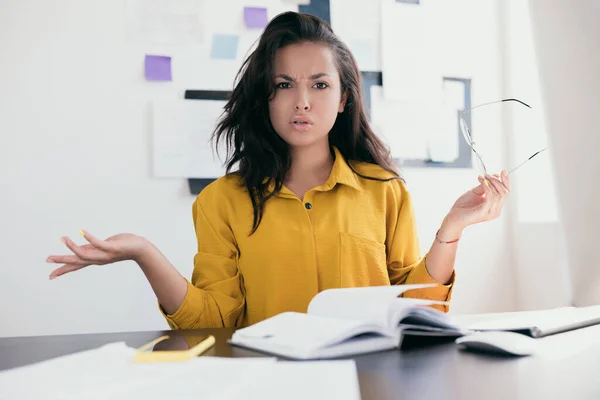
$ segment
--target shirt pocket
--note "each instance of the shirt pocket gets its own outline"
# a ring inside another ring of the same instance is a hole
[[[386,249],[384,244],[348,233],[340,233],[340,287],[347,287],[376,286],[390,285],[386,259]]]

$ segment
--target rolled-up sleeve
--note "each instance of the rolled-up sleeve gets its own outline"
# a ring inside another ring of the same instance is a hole
[[[453,272],[450,282],[446,284],[441,284],[433,279],[428,272],[426,266],[426,257],[421,257],[411,196],[405,187],[403,182],[399,181],[399,210],[395,222],[393,213],[388,222],[388,238],[386,242],[388,270],[391,284],[435,284],[434,287],[407,291],[402,295],[405,297],[418,298],[449,302],[451,298],[455,279],[455,272]],[[434,305],[433,307],[446,312],[450,309],[448,305]]]
[[[238,267],[239,253],[236,248],[233,234],[223,214],[225,211],[218,209],[218,205],[211,201],[204,208],[199,196],[193,204],[193,218],[198,244],[198,249],[194,259],[194,268],[191,281],[188,281],[187,292],[183,302],[177,311],[172,314],[167,314],[160,308],[169,325],[173,329],[186,329],[220,327],[237,327],[242,322],[245,305],[245,298],[242,281]]]

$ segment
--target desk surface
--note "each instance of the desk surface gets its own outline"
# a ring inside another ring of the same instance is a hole
[[[600,399],[600,326],[585,329],[595,329],[599,342],[567,357],[548,359],[530,357],[520,358],[510,358],[459,352],[453,343],[442,343],[424,346],[418,343],[410,343],[401,350],[381,352],[356,357],[362,399],[530,399],[558,399],[562,398],[585,399]],[[123,341],[131,347],[138,347],[164,334],[166,331],[29,337],[0,339],[0,370],[29,364],[62,355],[93,348],[112,342]],[[205,354],[210,356],[231,357],[259,357],[265,355],[229,345],[226,341],[234,331],[230,329],[206,329],[189,332],[214,334],[217,340],[216,345]],[[577,332],[568,332],[560,342],[567,347],[569,342],[577,339]],[[185,335],[186,331],[168,332],[172,334]]]

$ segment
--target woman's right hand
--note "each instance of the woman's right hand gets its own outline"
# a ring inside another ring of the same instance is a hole
[[[64,274],[84,268],[90,265],[103,265],[126,260],[132,260],[137,261],[140,256],[148,244],[147,240],[134,234],[124,233],[115,235],[103,240],[97,238],[89,233],[82,230],[80,233],[90,243],[79,246],[67,237],[62,237],[61,240],[73,253],[73,255],[50,255],[46,261],[52,263],[65,264],[51,272],[49,278],[53,279]]]

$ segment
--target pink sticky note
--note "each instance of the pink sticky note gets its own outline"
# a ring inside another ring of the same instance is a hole
[[[145,76],[146,80],[155,81],[172,81],[171,57],[165,56],[149,55],[145,55]]]
[[[244,19],[246,27],[251,28],[258,28],[262,29],[268,24],[267,10],[266,8],[254,7],[244,7]]]

